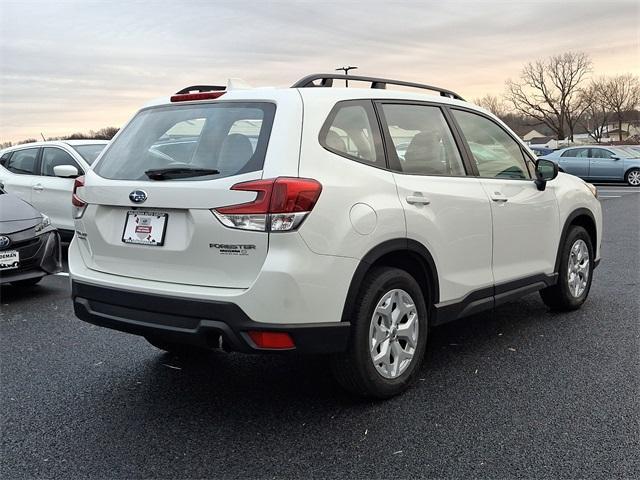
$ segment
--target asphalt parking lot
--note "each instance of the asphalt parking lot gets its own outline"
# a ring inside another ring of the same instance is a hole
[[[422,478],[560,478],[640,478],[640,304],[640,190],[618,185],[599,185],[605,216],[603,261],[596,271],[590,298],[581,310],[566,314],[549,313],[536,294],[504,306],[493,313],[472,317],[432,330],[426,362],[416,386],[402,396],[385,402],[361,401],[343,393],[331,379],[325,359],[213,353],[198,362],[165,355],[140,338],[86,324],[72,316],[67,276],[51,276],[29,292],[2,287],[0,326],[1,478],[28,478]]]

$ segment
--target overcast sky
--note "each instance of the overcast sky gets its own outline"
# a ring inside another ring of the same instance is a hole
[[[486,93],[502,94],[506,78],[517,77],[524,62],[570,50],[583,50],[592,57],[595,74],[640,73],[640,0],[566,1],[526,0],[458,2],[449,0],[401,2],[348,1],[331,2],[207,1],[23,1],[0,0],[0,143],[38,136],[41,131],[48,137],[120,125],[148,99],[169,94],[187,85],[226,82],[227,77],[239,77],[254,85],[287,86],[310,72],[328,71],[343,64],[359,65],[358,73],[425,82],[449,88],[472,100]]]

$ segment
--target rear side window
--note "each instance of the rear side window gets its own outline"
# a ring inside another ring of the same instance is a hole
[[[41,171],[43,176],[55,176],[54,169],[55,166],[68,165],[75,166],[81,176],[84,173],[75,160],[66,152],[58,148],[48,147],[43,150]]]
[[[573,149],[565,151],[561,156],[561,157],[582,158],[588,158],[588,148],[575,148],[577,149]]]
[[[20,150],[14,151],[11,157],[6,162],[4,166],[6,169],[16,174],[35,174],[36,162],[39,148],[29,148]]]
[[[455,109],[452,112],[467,142],[477,166],[478,171],[481,177],[494,178],[529,179],[530,176],[521,147],[506,131],[494,122],[480,115]]]
[[[194,177],[182,180],[197,181],[236,175],[262,169],[275,112],[275,105],[264,102],[249,103],[221,102],[207,104],[158,107],[142,110],[113,141],[95,169],[96,173],[104,178],[127,180],[147,180],[146,171],[167,168],[198,168],[219,170],[219,174]]]
[[[396,155],[396,159],[389,159],[393,169],[405,173],[431,175],[464,176],[465,172],[462,160],[453,138],[452,134],[440,108],[432,106],[401,104],[383,104],[382,107],[388,130]]]
[[[361,162],[380,167],[385,167],[385,161],[378,126],[371,102],[358,100],[339,102],[329,115],[320,133],[319,139],[322,146],[333,153]]]

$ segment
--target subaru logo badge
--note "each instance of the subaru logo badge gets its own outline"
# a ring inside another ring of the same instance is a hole
[[[4,248],[9,246],[11,242],[9,238],[6,236],[0,236],[0,248]]]
[[[134,203],[138,203],[139,204],[145,202],[147,198],[147,194],[145,191],[141,190],[133,190],[129,195],[130,200]]]

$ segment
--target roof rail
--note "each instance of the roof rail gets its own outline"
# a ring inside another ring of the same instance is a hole
[[[186,87],[179,91],[174,94],[178,95],[190,93],[196,93],[216,91],[222,91],[226,90],[226,86],[212,85],[197,85],[193,86]]]
[[[333,80],[348,80],[370,82],[371,88],[378,89],[385,89],[387,84],[423,89],[438,92],[441,96],[463,101],[464,98],[452,91],[438,87],[424,84],[388,79],[355,75],[333,74],[311,74],[299,80],[293,84],[291,88],[322,87],[333,87]],[[320,84],[314,84],[316,80],[320,80]]]

